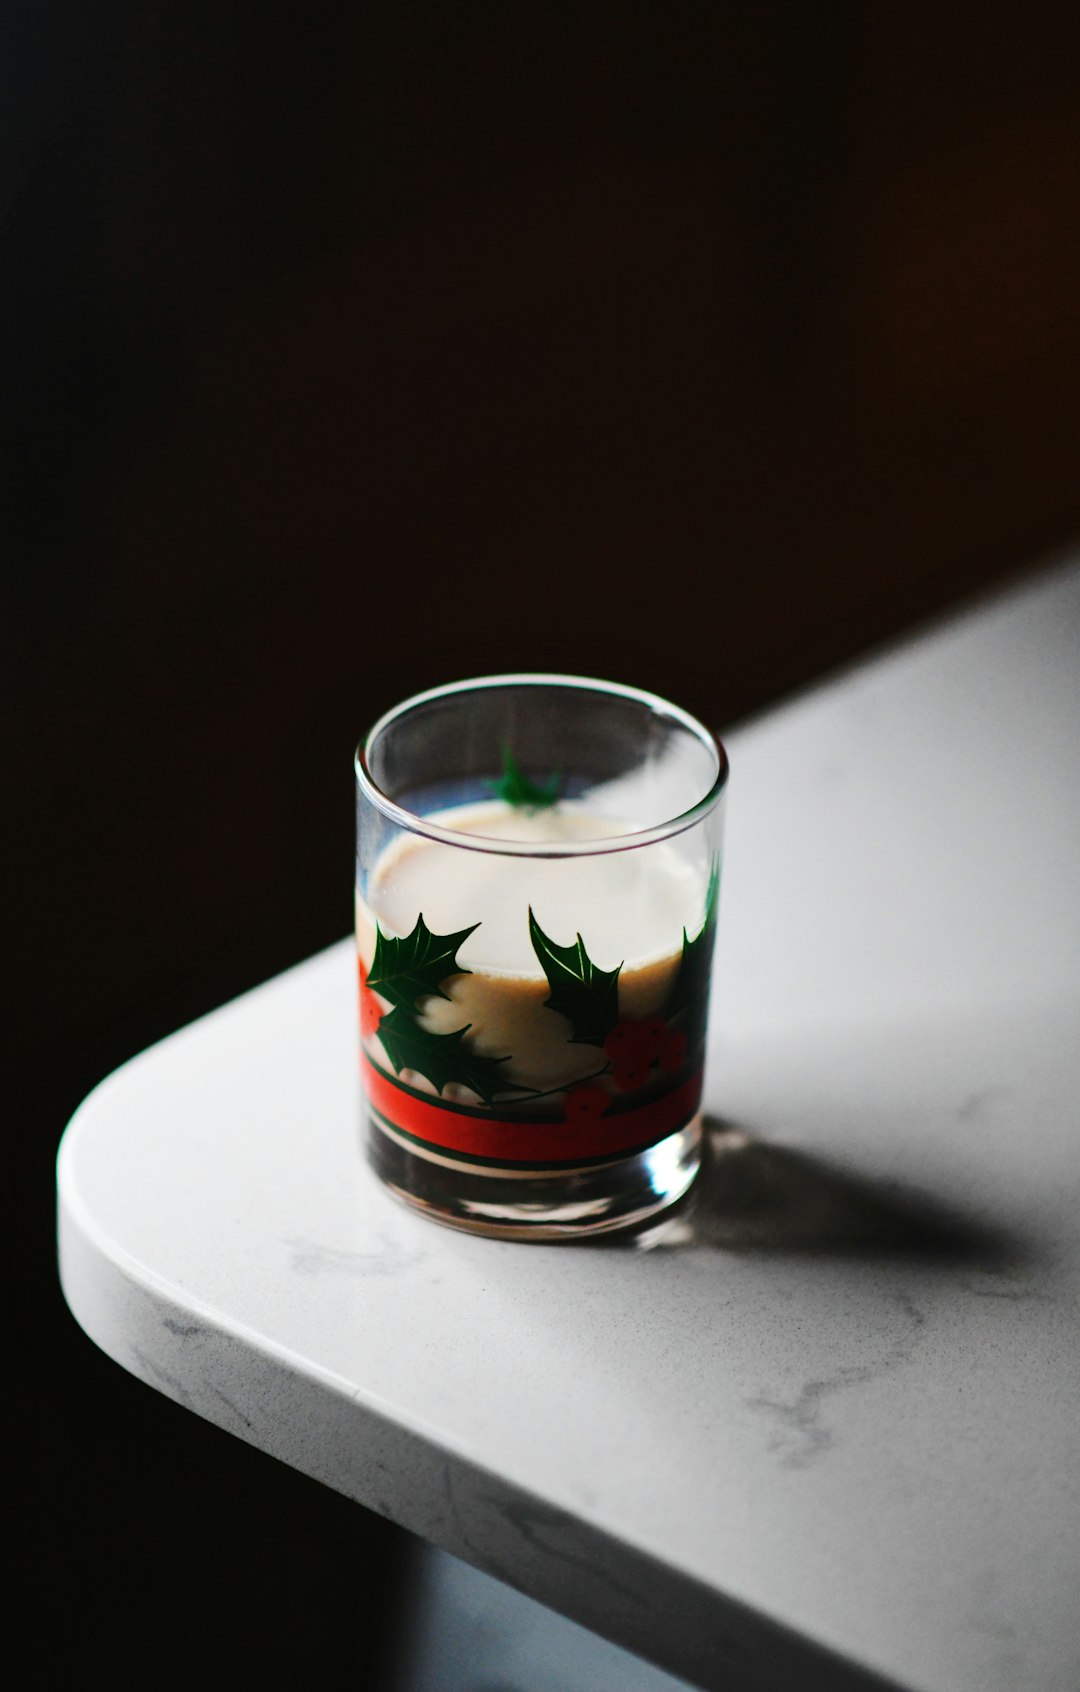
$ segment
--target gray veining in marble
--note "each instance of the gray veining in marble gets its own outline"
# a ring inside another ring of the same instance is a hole
[[[926,1319],[907,1292],[888,1295],[901,1311],[902,1319],[891,1327],[884,1323],[875,1335],[879,1353],[866,1361],[845,1364],[824,1376],[803,1381],[792,1398],[785,1400],[761,1395],[745,1400],[749,1408],[769,1411],[777,1421],[777,1431],[768,1437],[767,1444],[786,1468],[803,1468],[823,1457],[832,1447],[836,1437],[827,1415],[830,1398],[846,1389],[876,1380],[888,1371],[910,1363],[915,1353],[919,1332]]]
[[[1076,839],[1080,839],[1079,572],[1060,570],[821,688],[736,735],[707,1098],[713,1116],[708,1167],[690,1202],[652,1230],[581,1247],[525,1247],[442,1231],[396,1205],[372,1180],[359,1155],[353,965],[346,942],[145,1053],[93,1092],[68,1130],[60,1163],[61,1275],[83,1328],[124,1367],[201,1415],[690,1682],[731,1692],[856,1692],[887,1683],[920,1692],[1074,1692],[1080,1680],[1077,1332],[1080,1050]]]

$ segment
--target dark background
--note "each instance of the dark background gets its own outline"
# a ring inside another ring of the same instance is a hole
[[[372,1641],[407,1552],[401,1535],[158,1398],[99,1355],[63,1311],[53,1268],[51,1162],[62,1125],[91,1084],[140,1047],[346,932],[351,914],[352,747],[367,722],[401,695],[460,675],[521,667],[603,674],[667,692],[716,725],[728,725],[932,614],[1035,562],[1075,533],[1080,512],[1078,13],[1074,4],[594,4],[144,4],[39,2],[7,9],[2,64],[7,463],[8,901],[16,919],[7,1024],[17,1036],[9,1217],[34,1477],[26,1566],[64,1616],[48,1651],[143,1681],[162,1649],[179,1675],[336,1670],[374,1684]]]

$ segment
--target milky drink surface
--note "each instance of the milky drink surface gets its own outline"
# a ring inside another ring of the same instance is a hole
[[[594,1077],[610,1089],[606,1060],[597,1046],[571,1043],[568,1020],[544,1004],[552,991],[530,939],[529,910],[552,943],[570,947],[580,932],[590,959],[603,971],[622,966],[618,984],[619,1016],[635,1020],[662,1012],[679,969],[684,927],[691,935],[700,928],[704,912],[705,876],[668,841],[632,849],[549,858],[464,849],[470,836],[542,844],[625,837],[628,826],[565,801],[555,808],[531,812],[498,801],[443,810],[428,819],[463,836],[461,848],[419,836],[400,836],[386,851],[370,873],[366,900],[357,894],[357,937],[361,961],[368,972],[376,949],[376,921],[386,936],[407,937],[421,914],[432,933],[447,934],[478,924],[456,952],[462,971],[441,983],[446,999],[432,996],[417,1001],[416,1015],[431,1032],[446,1033],[469,1025],[468,1041],[481,1056],[510,1059],[502,1070],[508,1081],[548,1094]],[[480,1102],[468,1089],[450,1084],[442,1096],[460,1104]],[[428,1094],[435,1090],[427,1079],[406,1069],[400,1079]],[[372,1038],[372,1055],[391,1068],[377,1038]]]

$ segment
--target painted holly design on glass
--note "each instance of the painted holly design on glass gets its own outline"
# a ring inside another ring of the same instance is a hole
[[[443,1033],[432,1029],[423,1018],[422,1000],[451,1000],[443,986],[453,977],[472,973],[458,962],[457,953],[479,924],[446,934],[434,933],[420,914],[411,933],[403,938],[386,934],[377,922],[374,954],[369,971],[360,963],[360,1021],[365,1041],[377,1037],[394,1072],[419,1074],[440,1096],[448,1086],[464,1087],[503,1117],[541,1101],[562,1097],[565,1122],[582,1126],[598,1121],[616,1102],[659,1084],[672,1086],[702,1061],[711,960],[716,935],[718,862],[713,861],[701,927],[692,937],[684,927],[677,970],[659,1011],[636,1020],[620,1011],[619,981],[623,965],[608,971],[595,964],[580,933],[572,944],[564,946],[544,931],[531,908],[528,915],[530,944],[549,986],[544,1005],[568,1024],[567,1045],[596,1049],[597,1064],[583,1078],[543,1090],[511,1080],[512,1052],[493,1057],[477,1052],[470,1037],[472,1023]]]
[[[531,778],[520,769],[509,746],[505,744],[501,747],[502,773],[490,786],[493,796],[512,808],[533,812],[555,806],[559,801],[561,786],[561,775],[557,771],[541,783]]]
[[[445,935],[431,933],[421,913],[411,934],[403,938],[386,935],[377,924],[374,959],[365,980],[361,963],[361,1018],[367,1016],[370,1032],[377,1036],[397,1074],[409,1069],[423,1076],[440,1094],[451,1083],[469,1088],[489,1106],[501,1094],[530,1092],[507,1078],[503,1070],[511,1057],[491,1058],[478,1054],[466,1040],[471,1023],[448,1033],[433,1032],[418,1019],[417,1000],[431,996],[448,1000],[441,984],[453,975],[470,973],[457,962],[457,951],[479,924]],[[379,1020],[370,1028],[373,1004],[381,1010]],[[382,1013],[378,998],[389,1001],[391,1009]]]
[[[635,1020],[619,1014],[618,979],[622,966],[611,972],[599,970],[589,957],[580,933],[573,947],[560,947],[545,935],[530,910],[530,937],[552,991],[546,1005],[564,1015],[571,1024],[570,1042],[600,1046],[607,1062],[567,1093],[565,1113],[568,1122],[596,1121],[611,1105],[611,1093],[597,1083],[609,1076],[617,1093],[634,1093],[649,1085],[657,1069],[672,1077],[684,1071],[689,1057],[698,1057],[704,1044],[710,968],[715,941],[719,875],[718,861],[712,862],[702,926],[692,939],[684,928],[678,973],[663,1013]]]

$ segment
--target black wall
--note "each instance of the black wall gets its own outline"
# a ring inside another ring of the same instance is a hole
[[[211,1616],[241,1654],[263,1630],[280,1664],[308,1641],[322,1592],[321,1651],[360,1673],[394,1549],[376,1522],[170,1407],[96,1355],[61,1309],[51,1254],[51,1160],[63,1123],[92,1082],[144,1044],[347,931],[351,906],[352,748],[367,721],[402,694],[464,674],[523,667],[605,674],[668,692],[716,724],[728,724],[1066,540],[1080,515],[1077,19],[1075,6],[944,3],[465,5],[39,3],[8,9],[3,78],[7,465],[9,900],[16,917],[8,1024],[17,1035],[11,1235],[36,1449],[31,1574],[55,1594],[85,1660],[107,1660],[117,1638],[114,1570],[125,1593],[124,1636],[150,1646],[171,1593],[186,1592],[194,1628],[174,1648],[195,1673]],[[308,1603],[289,1608],[303,1561]]]

